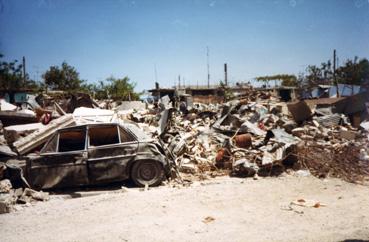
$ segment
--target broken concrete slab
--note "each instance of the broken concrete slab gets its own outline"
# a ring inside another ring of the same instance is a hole
[[[32,123],[36,123],[39,121],[38,120],[34,112],[30,110],[22,110],[20,111],[0,111],[0,120],[1,120],[4,127],[12,125],[25,124]]]
[[[40,191],[36,191],[32,189],[26,187],[22,195],[23,196],[31,197],[33,199],[40,201],[45,201],[49,200],[49,193]]]
[[[122,104],[117,107],[116,106],[116,110],[120,111],[127,110],[141,110],[146,109],[146,103],[145,103],[141,101],[123,101],[120,103]]]
[[[160,113],[161,117],[160,115],[159,125],[157,129],[159,136],[163,134],[164,134],[167,129],[168,123],[172,115],[172,113],[176,110],[173,108],[168,108],[170,109],[166,109]]]
[[[15,111],[17,108],[18,107],[14,105],[10,103],[9,103],[4,99],[0,99],[0,111]]]
[[[5,140],[6,138],[8,144],[12,144],[13,143],[22,137],[26,136],[34,132],[35,131],[39,130],[45,126],[41,123],[29,123],[31,124],[16,125],[8,126],[4,128],[4,132]]]
[[[362,122],[360,125],[360,127],[367,131],[369,131],[369,121],[364,121],[366,122]]]
[[[75,122],[73,118],[73,115],[69,114],[67,115],[62,116],[59,118],[51,121],[50,123],[39,130],[34,132],[31,134],[15,142],[13,145],[17,151],[20,155],[23,155],[35,148],[38,147],[48,140],[47,139],[58,129],[74,125],[75,125]]]
[[[1,146],[0,144],[0,157],[4,156],[9,157],[13,157],[17,156],[17,154],[11,150],[11,148],[7,145],[2,144]]]
[[[161,106],[162,110],[172,108],[172,105],[170,103],[170,99],[168,95],[164,95],[166,96],[161,97],[159,101],[159,106]]]

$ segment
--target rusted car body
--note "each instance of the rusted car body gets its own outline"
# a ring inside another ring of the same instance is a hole
[[[144,186],[147,184],[151,186],[159,185],[164,178],[170,174],[170,162],[167,158],[161,145],[146,134],[133,124],[122,125],[113,123],[100,123],[98,124],[90,124],[64,128],[57,131],[48,141],[42,149],[39,155],[31,155],[27,161],[26,170],[26,178],[31,187],[38,189],[43,189],[79,186],[108,183],[125,180],[130,178],[139,186]]]

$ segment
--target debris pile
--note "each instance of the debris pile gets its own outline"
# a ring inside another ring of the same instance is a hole
[[[250,89],[245,94],[225,103],[207,104],[177,101],[165,96],[156,103],[152,104],[141,102],[118,102],[110,100],[95,101],[89,96],[84,94],[66,95],[57,93],[40,95],[27,106],[17,107],[0,99],[0,157],[1,205],[1,211],[7,211],[16,203],[28,203],[33,200],[44,200],[40,194],[16,183],[10,177],[8,160],[27,160],[30,153],[39,153],[47,140],[59,129],[75,125],[90,123],[130,123],[144,130],[161,143],[168,158],[174,162],[176,169],[180,171],[185,180],[202,179],[219,175],[227,175],[243,177],[276,176],[288,169],[308,169],[313,176],[322,177],[333,176],[352,182],[366,183],[369,175],[369,121],[358,121],[367,119],[368,94],[356,97],[331,99],[327,100],[319,99],[286,103],[267,92]]]
[[[218,174],[228,174],[241,177],[264,176],[274,176],[280,174],[287,169],[309,169],[314,176],[321,177],[331,176],[341,178],[350,182],[363,182],[368,181],[369,165],[367,152],[369,147],[368,128],[356,128],[351,125],[350,118],[344,113],[336,113],[332,107],[324,107],[317,105],[311,107],[304,101],[286,104],[269,95],[254,91],[248,95],[252,98],[244,97],[238,100],[233,100],[221,105],[208,105],[194,106],[184,111],[171,111],[165,129],[160,129],[159,135],[174,155],[181,171],[197,175],[201,178],[206,178],[206,173],[211,176]],[[163,110],[162,115],[168,115]],[[364,121],[361,126],[366,127]],[[365,115],[365,110],[360,111]]]
[[[45,201],[49,200],[49,194],[45,192],[40,191],[36,191],[32,189],[19,187],[14,189],[11,182],[9,179],[4,179],[0,181],[0,214],[4,213],[8,213],[12,211],[20,210],[24,207],[28,207],[33,203],[37,201]],[[4,169],[4,165],[0,165],[0,169]],[[3,172],[4,170],[0,171]]]

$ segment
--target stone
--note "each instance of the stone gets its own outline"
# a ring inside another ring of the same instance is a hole
[[[28,196],[36,200],[42,201],[46,201],[49,200],[49,194],[46,192],[39,191],[41,192],[39,192],[29,188],[26,188],[24,191],[22,196]]]
[[[3,180],[1,180],[0,183],[0,192],[2,193],[6,193],[10,192],[11,188],[12,190],[12,185],[10,181],[11,180],[5,179]]]
[[[11,212],[13,209],[14,203],[15,205],[17,198],[13,195],[15,194],[9,193],[5,193],[7,194],[0,194],[0,214],[7,213]]]

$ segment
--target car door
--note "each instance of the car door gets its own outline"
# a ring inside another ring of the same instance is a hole
[[[40,155],[34,159],[30,159],[28,168],[29,180],[33,186],[38,189],[69,187],[84,185],[88,184],[87,163],[86,138],[86,126],[66,129],[60,131],[50,139],[41,151]]]
[[[129,175],[127,171],[127,164],[136,156],[138,145],[137,141],[133,135],[122,129],[116,124],[107,124],[103,125],[99,124],[100,125],[92,125],[88,127],[88,162],[89,178],[92,183],[97,183],[119,181],[129,178]]]

